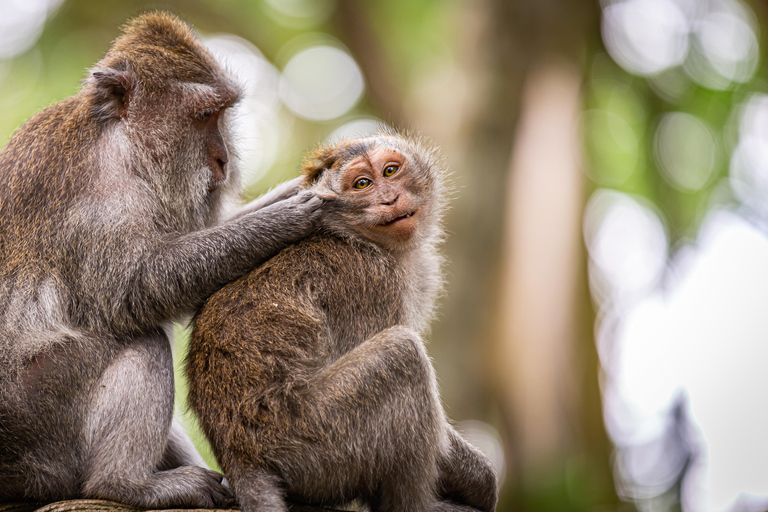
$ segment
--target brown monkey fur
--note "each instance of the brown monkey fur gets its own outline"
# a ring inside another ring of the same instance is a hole
[[[441,216],[446,203],[443,175],[432,152],[418,142],[388,132],[364,139],[343,141],[318,150],[304,167],[307,188],[333,204],[323,217],[323,228],[315,235],[285,249],[271,260],[213,295],[196,318],[186,366],[190,387],[189,399],[245,512],[287,511],[286,500],[297,503],[335,506],[358,499],[368,504],[372,511],[494,511],[497,494],[495,473],[486,458],[462,439],[447,421],[439,399],[434,373],[420,335],[428,326],[442,282],[438,246],[442,239]]]
[[[226,110],[236,105],[241,89],[220,67],[187,25],[169,14],[149,13],[130,22],[101,61],[92,68],[79,93],[42,111],[23,125],[0,153],[0,500],[54,501],[71,498],[103,498],[145,508],[206,507],[223,504],[232,497],[219,474],[208,470],[182,430],[173,421],[173,370],[168,330],[171,320],[192,313],[213,292],[311,231],[321,201],[308,193],[296,195],[296,183],[284,185],[227,219],[227,211],[240,193],[238,162],[229,138]]]

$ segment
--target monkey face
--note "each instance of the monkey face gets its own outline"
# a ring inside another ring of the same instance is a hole
[[[393,131],[385,130],[376,135],[360,139],[345,139],[318,149],[307,158],[303,167],[305,186],[328,203],[323,220],[324,226],[332,231],[366,239],[389,251],[399,252],[416,246],[424,240],[439,237],[445,195],[444,172],[439,165],[434,151],[417,139],[403,137]]]
[[[335,214],[329,215],[328,225],[342,224],[367,239],[388,250],[396,250],[408,248],[417,236],[424,217],[429,216],[430,194],[432,189],[427,170],[421,167],[407,147],[399,147],[400,139],[383,137],[338,144],[329,169],[323,171],[313,188],[317,194],[336,204]]]
[[[84,91],[96,121],[118,132],[132,152],[131,172],[145,181],[161,209],[162,223],[177,231],[186,231],[214,223],[222,204],[230,202],[239,195],[239,176],[228,145],[225,110],[236,103],[241,94],[240,86],[223,71],[215,59],[179,20],[165,20],[160,28],[158,20],[148,23],[134,23],[128,27],[125,34],[116,40],[109,52],[92,70]]]
[[[222,133],[221,118],[224,110],[230,106],[218,104],[195,112],[192,123],[196,134],[201,138],[200,146],[204,154],[203,158],[209,172],[208,181],[208,191],[212,193],[227,179],[229,168],[229,152]]]
[[[377,242],[386,244],[407,242],[414,234],[418,225],[421,202],[418,193],[420,189],[417,185],[411,164],[405,156],[396,150],[384,147],[371,150],[347,163],[344,167],[340,177],[340,193],[348,203],[355,206],[359,213],[354,225],[367,237]]]

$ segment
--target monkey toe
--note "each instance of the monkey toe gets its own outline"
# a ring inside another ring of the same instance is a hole
[[[223,474],[196,466],[185,466],[169,471],[177,474],[179,485],[186,490],[186,497],[182,499],[184,507],[203,508],[221,508],[235,503],[232,490],[223,483]]]
[[[206,486],[201,486],[201,489],[209,498],[212,507],[217,508],[224,507],[233,504],[235,501],[232,490],[226,484],[223,475],[214,471],[204,469],[205,473]]]

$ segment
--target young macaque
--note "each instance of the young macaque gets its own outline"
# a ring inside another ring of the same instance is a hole
[[[196,317],[186,368],[190,386],[189,399],[245,512],[288,511],[287,503],[336,506],[355,500],[363,501],[373,511],[404,512],[494,510],[497,497],[496,476],[488,460],[459,436],[446,419],[438,394],[434,372],[420,334],[427,329],[442,282],[439,245],[443,237],[441,218],[446,203],[444,177],[433,153],[418,142],[387,132],[369,138],[342,141],[318,150],[304,167],[305,187],[326,201],[327,207],[321,231],[287,248],[264,264],[215,293]]]

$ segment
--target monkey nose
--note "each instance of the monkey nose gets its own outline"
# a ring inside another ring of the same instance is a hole
[[[397,201],[399,198],[399,194],[393,197],[387,198],[383,198],[382,201],[382,205],[389,206],[394,205]]]
[[[216,184],[225,180],[227,176],[228,159],[226,155],[222,155],[212,160],[213,160],[211,167],[212,174],[211,178],[213,183]]]

